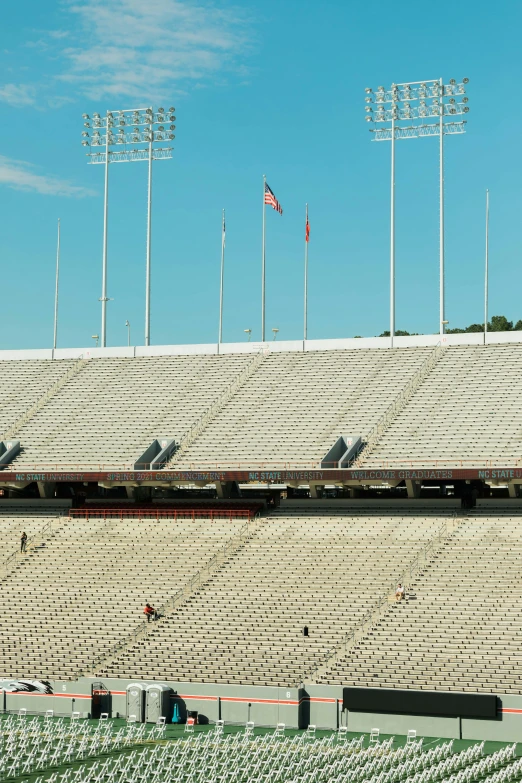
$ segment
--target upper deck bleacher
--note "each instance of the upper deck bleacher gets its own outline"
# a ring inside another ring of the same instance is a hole
[[[158,436],[173,437],[179,444],[204,418],[208,418],[187,446],[171,457],[169,468],[188,470],[275,468],[316,468],[340,435],[356,435],[365,439],[392,404],[418,374],[434,350],[435,336],[396,339],[406,341],[406,347],[386,349],[386,338],[256,346],[237,345],[235,353],[224,347],[192,347],[141,349],[93,349],[87,362],[47,399],[44,393],[71,368],[79,352],[56,352],[55,360],[0,355],[0,375],[3,392],[0,401],[0,425],[21,441],[21,452],[11,464],[14,470],[129,470]],[[449,335],[448,345],[393,419],[387,423],[377,443],[360,455],[359,468],[452,466],[471,467],[493,463],[516,464],[521,457],[518,402],[522,388],[517,366],[522,358],[522,344],[513,342],[518,333],[509,333],[505,343],[479,345],[482,335]],[[22,425],[12,428],[22,413],[43,397],[43,403]],[[252,362],[262,347],[262,362]],[[450,338],[463,338],[464,345]]]

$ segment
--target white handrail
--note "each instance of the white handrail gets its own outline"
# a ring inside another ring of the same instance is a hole
[[[58,520],[64,516],[66,512],[62,512],[53,519],[49,520],[42,528],[34,533],[26,542],[25,552],[32,551],[42,543],[43,539],[47,537],[47,534],[52,534],[53,530],[53,521]],[[21,554],[21,552],[18,548],[5,559],[0,567],[0,574],[5,577],[9,574],[11,567],[18,563]]]
[[[338,643],[334,647],[329,649],[323,661],[312,667],[297,683],[296,688],[307,678],[311,681],[320,673],[330,668],[333,663],[347,653],[382,617],[389,607],[394,598],[398,583],[410,586],[413,577],[425,567],[430,556],[436,553],[455,531],[460,522],[455,512],[451,517],[447,519],[439,529],[434,537],[415,556],[405,567],[394,582],[390,585],[352,630]]]
[[[235,393],[251,376],[262,362],[269,351],[263,350],[255,354],[253,359],[226,388],[212,405],[201,416],[192,426],[182,439],[178,447],[170,460],[165,467],[170,467],[178,461],[178,457],[185,453],[209,423],[232,397]]]
[[[364,460],[372,453],[380,439],[391,423],[405,406],[447,349],[438,343],[434,350],[430,353],[426,359],[412,377],[408,383],[400,392],[367,435],[365,445],[354,462],[352,467],[361,468],[364,464]]]
[[[78,673],[78,676],[88,676],[96,674],[107,664],[131,646],[148,635],[149,631],[159,623],[167,612],[171,613],[188,599],[199,589],[207,583],[210,577],[236,553],[239,549],[253,534],[255,529],[252,523],[247,521],[235,536],[231,539],[195,574],[189,580],[185,585],[156,610],[160,616],[159,620],[152,623],[144,621],[130,634],[93,659],[86,669]]]
[[[0,440],[5,440],[13,437],[21,427],[35,415],[62,387],[88,363],[89,359],[84,359],[82,354],[67,371],[64,375],[57,380],[52,386],[47,389],[41,397],[29,408],[0,436]]]

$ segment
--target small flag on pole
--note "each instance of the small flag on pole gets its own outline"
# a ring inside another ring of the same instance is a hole
[[[306,215],[306,220],[305,237],[305,241],[309,243],[310,229],[308,215],[308,210],[307,208]]]
[[[225,215],[225,210],[223,210],[222,223],[222,245],[224,249],[225,247],[226,234]]]
[[[281,206],[276,198],[274,194],[266,182],[265,183],[265,190],[264,203],[269,205],[273,207],[278,213],[282,215],[283,211]]]

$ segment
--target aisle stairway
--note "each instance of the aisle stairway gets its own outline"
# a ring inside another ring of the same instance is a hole
[[[492,517],[478,513],[461,524],[441,555],[425,575],[415,581],[408,601],[393,605],[379,625],[347,656],[318,678],[319,682],[331,684],[451,690],[475,692],[520,693],[522,689],[520,674],[522,663],[522,625],[520,619],[522,600],[522,575],[520,569],[522,554],[522,517],[500,512]]]
[[[132,519],[64,519],[49,545],[33,556],[27,555],[26,560],[2,585],[3,605],[15,607],[15,612],[6,612],[0,620],[0,673],[9,676],[73,678],[80,670],[87,669],[95,657],[140,625],[144,620],[143,607],[147,601],[159,606],[205,564],[241,527],[245,520],[178,519],[140,520]],[[26,528],[30,528],[30,518],[22,520]]]
[[[412,558],[441,527],[443,520],[437,513],[350,514],[326,510],[291,514],[280,512],[270,516],[251,540],[205,588],[186,605],[168,617],[147,639],[118,658],[102,672],[112,677],[167,679],[183,681],[294,685],[314,661],[322,660],[330,647],[361,618],[370,603],[378,598]],[[302,636],[305,624],[309,629],[309,638]]]
[[[522,413],[520,403],[522,395],[522,344],[507,344],[483,346],[456,346],[448,349],[427,379],[389,428],[369,457],[362,454],[362,468],[410,466],[417,467],[438,465],[443,466],[482,467],[489,462],[498,466],[511,465],[515,460],[522,461]]]

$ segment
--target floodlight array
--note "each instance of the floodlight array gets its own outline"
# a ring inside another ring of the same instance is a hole
[[[156,111],[150,108],[107,112],[105,116],[95,113],[91,117],[87,114],[83,114],[84,128],[82,135],[82,146],[87,148],[98,147],[108,148],[118,145],[131,145],[173,141],[175,137],[175,108],[171,107],[167,110],[161,107]],[[111,150],[110,155],[110,162],[147,159],[147,157],[133,156],[128,153],[121,156]],[[90,163],[104,162],[106,157],[97,153],[86,153],[91,158]],[[170,157],[164,155],[160,157]]]
[[[149,160],[149,151],[145,148],[139,149],[135,148],[130,150],[109,151],[110,163],[141,161],[145,161]],[[172,148],[152,148],[152,160],[160,160],[172,158]],[[89,163],[94,164],[105,163],[106,153],[102,151],[91,152],[86,154],[90,158]]]
[[[403,126],[395,127],[395,139],[400,139],[415,138],[427,136],[440,136],[440,123],[433,123],[431,124],[425,124],[414,126]],[[465,127],[466,121],[459,122],[443,123],[443,130],[444,135],[452,135],[465,133]],[[370,128],[370,132],[375,134],[371,141],[389,141],[392,137],[392,127],[385,128]]]
[[[371,87],[365,89],[365,118],[367,122],[376,123],[393,122],[396,139],[438,135],[442,124],[444,134],[465,133],[465,121],[444,121],[445,116],[453,118],[469,113],[468,99],[465,88],[470,79],[464,78],[461,83],[452,78],[446,85],[437,80],[411,84],[393,85],[389,90],[380,85],[374,92]],[[392,136],[392,127],[382,129],[369,128],[374,135],[372,140],[377,141],[390,140]],[[439,117],[439,122],[435,124],[426,123],[427,118]],[[415,123],[406,128],[395,124],[404,121]]]

